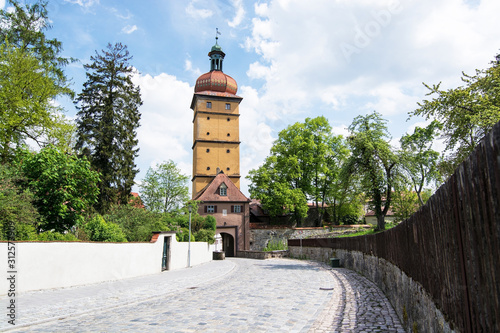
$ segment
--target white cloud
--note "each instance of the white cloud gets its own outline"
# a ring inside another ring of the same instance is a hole
[[[133,83],[140,86],[143,103],[140,109],[141,113],[141,125],[137,131],[140,149],[139,156],[136,161],[141,171],[136,180],[144,178],[146,172],[149,167],[170,159],[176,162],[182,173],[188,175],[192,175],[192,154],[191,150],[192,138],[192,112],[189,108],[193,93],[193,87],[187,83],[180,81],[174,76],[162,73],[156,76],[136,74],[133,78]]]
[[[66,2],[74,4],[77,4],[83,7],[87,7],[86,8],[93,6],[94,4],[98,4],[101,2],[98,0],[63,0]]]
[[[200,69],[198,68],[193,68],[192,62],[188,59],[186,59],[185,62],[185,70],[191,73],[195,76],[200,76],[202,74]]]
[[[198,1],[191,1],[187,7],[186,8],[186,13],[190,16],[194,18],[198,18],[205,19],[214,15],[213,11],[208,9],[201,9],[195,8],[194,4]]]
[[[0,9],[3,9],[5,6],[5,0],[0,0]]]
[[[126,34],[130,34],[137,30],[139,28],[135,25],[128,25],[123,28],[122,27],[122,32]]]
[[[245,11],[244,9],[242,0],[232,0],[232,3],[235,8],[236,13],[232,21],[229,21],[228,24],[230,27],[234,28],[240,25],[245,15]]]
[[[485,68],[498,50],[499,30],[490,28],[496,26],[494,13],[500,12],[500,2],[495,0],[484,0],[472,7],[461,1],[449,0],[426,0],[415,2],[384,0],[373,1],[363,0],[338,1],[320,0],[312,2],[286,0],[272,0],[266,3],[254,4],[255,17],[252,18],[251,35],[246,38],[244,48],[249,52],[254,52],[259,58],[250,63],[247,72],[248,78],[264,80],[259,92],[259,104],[254,108],[267,111],[262,116],[268,124],[273,124],[274,118],[285,119],[283,128],[291,122],[302,121],[307,117],[323,114],[336,124],[349,124],[355,116],[376,110],[390,120],[390,131],[401,132],[400,119],[405,118],[407,113],[417,107],[416,103],[425,97],[426,90],[421,82],[432,83],[443,81],[443,86],[454,87],[461,84],[460,80],[461,72],[473,73],[475,68]],[[349,45],[356,51],[347,55],[343,47]]]

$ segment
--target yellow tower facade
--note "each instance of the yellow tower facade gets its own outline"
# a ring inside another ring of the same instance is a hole
[[[193,163],[192,194],[193,198],[211,182],[220,171],[224,172],[239,189],[240,185],[239,105],[242,98],[236,95],[237,89],[237,84],[235,80],[222,72],[222,66],[225,55],[215,39],[216,43],[208,54],[210,58],[210,71],[200,76],[197,80],[191,106],[193,113]]]

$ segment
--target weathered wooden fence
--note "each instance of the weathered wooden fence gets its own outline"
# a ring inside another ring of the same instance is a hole
[[[500,332],[500,123],[498,123],[466,161],[462,163],[455,173],[430,199],[427,204],[409,219],[394,228],[379,234],[351,238],[307,239],[302,240],[302,247],[324,247],[361,252],[385,259],[398,267],[425,288],[453,328],[460,332]],[[299,240],[289,240],[289,246],[299,246]]]

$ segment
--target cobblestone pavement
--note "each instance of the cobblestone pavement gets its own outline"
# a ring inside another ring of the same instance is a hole
[[[257,260],[232,258],[221,261],[216,261],[186,269],[158,274],[151,276],[73,288],[27,293],[18,298],[19,317],[16,331],[41,332],[116,332],[120,331],[185,332],[404,332],[395,313],[386,298],[376,286],[361,276],[347,269],[331,269],[325,265],[313,262],[285,259]],[[4,321],[0,328],[9,328]]]

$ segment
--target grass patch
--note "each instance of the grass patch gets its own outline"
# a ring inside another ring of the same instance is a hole
[[[288,250],[288,247],[286,239],[271,239],[263,250],[265,252],[275,251],[284,250]]]
[[[368,235],[378,233],[382,231],[375,231],[376,226],[371,227],[371,228],[358,231],[354,233],[339,235],[338,234],[337,238],[354,237]],[[385,224],[385,230],[388,230],[398,225],[398,223],[389,222]]]

